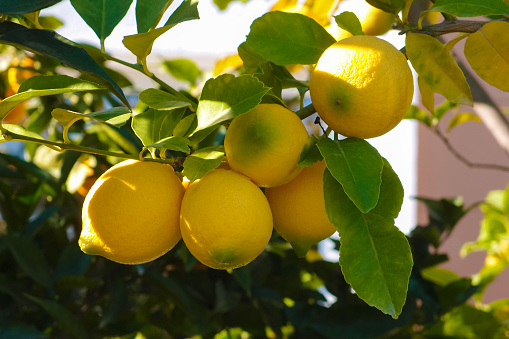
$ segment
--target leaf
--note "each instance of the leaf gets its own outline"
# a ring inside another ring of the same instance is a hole
[[[37,283],[51,290],[53,285],[51,274],[50,276],[51,269],[42,251],[26,238],[11,236],[6,236],[7,238],[6,242],[8,247],[17,263],[22,270]]]
[[[18,0],[14,1],[10,0],[2,1],[0,5],[0,13],[10,15],[23,14],[38,11],[44,8],[50,7],[57,3],[58,3],[62,0]]]
[[[130,51],[140,60],[144,61],[151,52],[154,41],[160,36],[169,30],[173,26],[166,26],[157,28],[148,32],[125,36],[122,41],[125,47]]]
[[[418,86],[420,91],[421,97],[421,101],[425,108],[432,114],[434,113],[434,93],[430,87],[428,85],[423,79],[421,76],[418,76]]]
[[[114,94],[129,108],[131,108],[121,89],[111,78],[90,56],[85,50],[73,42],[59,35],[55,32],[49,30],[29,29],[17,24],[7,21],[0,23],[0,42],[11,45],[44,55],[54,59],[68,66],[85,73],[93,76],[96,81],[105,86]]]
[[[193,153],[187,157],[183,164],[183,174],[188,178],[190,182],[200,179],[204,175],[211,170],[217,168],[221,163],[223,159],[224,155],[224,146],[212,146],[203,148]]]
[[[37,339],[50,338],[47,334],[39,331],[35,328],[26,324],[0,324],[0,334],[3,339]]]
[[[150,88],[141,92],[139,96],[140,101],[141,101],[151,108],[158,110],[172,110],[178,108],[189,107],[196,108],[196,104],[190,100],[184,101],[186,99],[183,95],[178,97],[174,95],[164,91],[157,89]]]
[[[370,305],[395,318],[399,316],[405,303],[409,280],[413,264],[411,249],[405,236],[393,223],[398,214],[403,200],[403,188],[399,179],[388,163],[384,162],[379,202],[375,208],[366,214],[360,212],[347,196],[341,186],[327,169],[324,174],[324,194],[326,210],[330,220],[337,228],[341,240],[339,261],[346,281],[350,285],[360,298]]]
[[[95,120],[101,122],[114,126],[119,127],[124,125],[131,116],[131,112],[125,107],[114,107],[112,108],[97,112],[93,112],[85,114],[64,109],[58,108],[54,109],[51,113],[54,119],[55,119],[61,123],[65,130],[69,130],[72,124],[77,121],[86,118],[90,118]]]
[[[464,112],[458,114],[453,118],[449,121],[449,125],[447,130],[447,134],[448,133],[454,128],[466,122],[471,121],[482,123],[482,121],[476,114],[468,112]]]
[[[87,24],[95,33],[100,40],[102,45],[105,39],[111,34],[113,30],[124,17],[129,9],[133,0],[69,0],[74,8]]]
[[[418,74],[430,87],[435,92],[445,96],[450,102],[472,106],[473,102],[471,91],[469,86],[463,73],[453,58],[446,49],[437,39],[425,34],[415,33],[407,33],[406,42],[406,47],[407,55],[415,70]]]
[[[276,12],[268,12],[253,22],[246,40],[246,43],[264,58],[278,65],[303,64],[312,64],[316,63],[323,52],[336,41],[324,28],[311,18],[301,14],[275,11]]]
[[[335,21],[339,27],[347,31],[353,35],[364,35],[361,24],[355,13],[347,11],[345,11],[334,17]]]
[[[369,4],[386,12],[391,13],[397,14],[403,9],[405,5],[404,0],[366,0]]]
[[[28,131],[23,127],[19,125],[7,124],[2,124],[1,127],[10,133],[6,134],[5,132],[2,136],[0,133],[0,143],[18,140],[24,140],[16,137],[18,135],[24,136],[23,137],[32,139],[32,141],[37,142],[37,140],[46,140],[42,136],[34,132]]]
[[[269,89],[255,77],[251,75],[243,75],[236,77],[230,74],[224,74],[215,78],[209,79],[205,84],[201,94],[196,113],[198,121],[197,127],[193,133],[213,127],[247,112],[258,105],[261,101],[262,97],[267,93]]]
[[[366,213],[376,206],[379,198],[383,161],[377,150],[366,141],[362,139],[353,138],[349,138],[336,142],[327,138],[321,138],[318,142],[318,147],[325,160],[327,167],[336,180],[340,183],[346,194],[360,211]]]
[[[461,278],[460,276],[453,271],[436,266],[425,268],[421,270],[421,274],[423,278],[436,284],[443,287]]]
[[[465,42],[464,53],[469,63],[478,76],[491,85],[505,92],[509,92],[509,22],[496,21],[487,24],[482,27],[476,32],[470,35]]]
[[[509,4],[501,0],[481,0],[483,1],[475,0],[437,0],[433,5],[433,6],[423,13],[428,12],[443,12],[454,16],[465,17],[489,16],[494,15],[509,15]]]
[[[190,153],[190,149],[188,146],[190,142],[188,139],[181,137],[171,136],[162,139],[154,143],[144,146],[144,148],[157,148],[163,150],[169,150],[178,151],[186,153]]]
[[[429,115],[426,111],[418,108],[414,105],[411,105],[404,118],[407,119],[413,119],[423,123],[429,127],[432,125],[432,120]]]
[[[177,59],[167,60],[166,59],[163,63],[164,68],[175,78],[179,80],[188,82],[192,86],[196,86],[197,79],[201,76],[201,71],[197,65],[192,61],[188,59],[182,58]]]
[[[308,167],[312,165],[316,162],[322,160],[323,158],[322,154],[321,154],[317,145],[319,139],[315,135],[311,134],[302,151],[299,158],[298,167]]]
[[[168,19],[164,26],[172,25],[173,26],[179,23],[192,20],[199,19],[198,4],[198,0],[184,0]]]
[[[165,138],[172,136],[173,130],[180,120],[185,112],[185,107],[177,109],[166,111],[151,109],[133,116],[132,123],[132,127],[135,133],[145,146],[153,144]]]
[[[30,299],[36,303],[40,306],[49,314],[68,332],[78,339],[86,339],[88,336],[86,329],[82,325],[77,319],[77,317],[70,312],[62,305],[57,302],[50,300],[35,297],[30,295],[25,295]]]
[[[157,25],[156,20],[160,19],[163,13],[166,11],[173,1],[174,0],[136,0],[136,11],[137,33],[145,33],[152,27]]]

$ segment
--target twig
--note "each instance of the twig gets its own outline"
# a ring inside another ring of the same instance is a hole
[[[400,35],[405,34],[408,32],[419,33],[424,33],[435,37],[450,33],[473,33],[480,29],[484,25],[493,21],[482,21],[460,20],[447,20],[437,24],[426,25],[419,29],[417,25],[413,24],[404,24],[400,23],[394,26],[393,28],[400,31],[399,33]],[[504,18],[499,21],[506,21]]]

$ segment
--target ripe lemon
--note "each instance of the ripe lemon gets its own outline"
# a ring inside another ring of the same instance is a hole
[[[232,169],[246,175],[257,185],[263,187],[271,187],[281,185],[293,179],[302,170],[297,165],[301,152],[308,139],[308,133],[303,123],[294,112],[278,104],[260,104],[250,111],[235,118],[227,129],[224,144],[226,157],[229,165]]]
[[[375,7],[365,2],[367,8],[360,15],[359,20],[360,20],[363,32],[367,35],[374,36],[385,34],[387,32],[392,28],[392,24],[396,21],[396,17],[394,14],[386,12]]]
[[[183,240],[190,252],[204,265],[217,269],[231,269],[246,265],[262,253],[271,237],[273,226],[271,210],[267,200],[262,191],[247,177],[234,171],[225,169],[216,169],[207,173],[200,179],[190,184],[186,191],[181,205],[180,226]]]
[[[126,160],[112,167],[100,176],[90,190],[85,199],[82,213],[83,227],[79,240],[79,244],[83,252],[94,255],[101,255],[113,261],[124,264],[140,264],[156,259],[164,254],[174,247],[181,238],[179,224],[179,214],[181,202],[185,189],[171,166],[147,161]]]
[[[290,243],[298,256],[304,256],[312,245],[317,243],[322,240],[331,236],[336,230],[329,220],[326,213],[323,191],[323,175],[326,165],[324,159],[308,167],[304,168],[298,176],[290,182],[284,185],[272,188],[267,188],[265,193],[271,207],[274,223],[275,230],[286,240]]]
[[[354,36],[336,42],[324,51],[311,75],[309,91],[313,105],[321,119],[336,132],[346,137],[369,138],[375,137],[385,134],[397,125],[404,117],[412,102],[413,90],[413,78],[410,68],[404,55],[388,42],[379,38],[368,36]]]

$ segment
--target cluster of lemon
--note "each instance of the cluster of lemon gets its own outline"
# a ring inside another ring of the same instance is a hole
[[[79,243],[85,253],[98,254],[117,262],[128,264],[142,263],[155,259],[170,250],[182,238],[189,251],[202,263],[216,269],[236,268],[248,264],[266,249],[274,229],[293,246],[297,254],[304,255],[312,245],[332,235],[335,231],[326,214],[323,193],[323,175],[326,165],[323,160],[303,169],[297,165],[302,150],[308,139],[308,133],[303,123],[294,112],[278,104],[260,104],[252,110],[235,118],[227,129],[224,145],[227,164],[211,171],[185,188],[171,166],[154,162],[129,160],[112,167],[97,180],[86,197],[83,209],[83,228]],[[316,66],[310,81],[310,96],[319,116],[335,131],[347,137],[370,138],[384,134],[401,121],[410,105],[413,92],[413,79],[404,55],[386,41],[370,36],[354,36],[337,42],[325,51]]]

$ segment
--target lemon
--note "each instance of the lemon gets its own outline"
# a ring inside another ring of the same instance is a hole
[[[368,36],[354,36],[336,42],[324,51],[317,64],[311,76],[309,90],[312,103],[321,119],[336,132],[346,137],[369,138],[380,136],[394,128],[404,117],[411,104],[413,95],[413,78],[410,68],[404,55],[388,42],[379,38]]]
[[[267,188],[265,193],[271,207],[274,223],[275,230],[286,240],[290,243],[298,256],[304,256],[308,251],[311,246],[332,235],[336,230],[329,220],[326,213],[323,191],[323,175],[326,165],[324,159],[308,167],[304,168],[298,176],[290,182],[284,185],[272,188]]]
[[[392,28],[392,24],[396,21],[396,17],[394,14],[386,12],[382,10],[365,3],[367,8],[360,16],[359,20],[360,20],[363,32],[367,35],[374,36],[385,34],[387,32]]]
[[[156,259],[164,254],[174,247],[181,238],[179,224],[179,214],[181,202],[185,190],[181,182],[170,165],[144,161],[128,160],[115,165],[102,174],[93,185],[85,198],[82,214],[83,227],[79,240],[79,245],[84,253],[103,256],[113,261],[124,264],[140,264]]]
[[[271,236],[273,228],[272,216],[269,204],[263,192],[247,177],[234,171],[225,169],[216,169],[207,173],[200,179],[190,184],[186,191],[182,202],[180,218],[180,226],[183,240],[192,255],[204,265],[217,269],[231,269],[246,265],[263,252]]]
[[[271,187],[281,185],[293,179],[302,170],[297,165],[302,150],[308,139],[308,133],[303,123],[294,112],[278,104],[260,104],[250,111],[235,118],[231,123],[226,132],[224,144],[226,157],[229,165],[232,169],[246,175],[257,185],[263,187]]]

